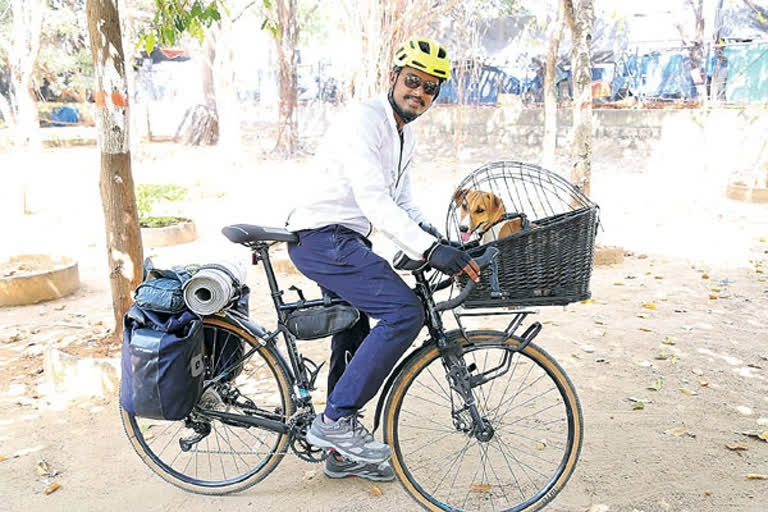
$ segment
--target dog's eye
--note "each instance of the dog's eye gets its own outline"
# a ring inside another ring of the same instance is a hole
[[[461,207],[465,212],[468,208],[468,207],[466,203],[463,203],[461,206]]]
[[[484,213],[485,210],[483,208],[479,208],[474,212],[478,214]]]

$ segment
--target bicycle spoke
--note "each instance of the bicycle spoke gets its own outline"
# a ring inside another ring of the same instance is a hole
[[[395,442],[398,449],[396,454],[416,492],[448,509],[495,511],[526,507],[556,484],[554,479],[563,472],[563,463],[572,452],[571,427],[568,419],[572,410],[561,391],[560,380],[549,371],[538,351],[531,355],[511,351],[514,347],[492,343],[479,343],[464,352],[466,365],[474,368],[473,377],[491,371],[491,379],[472,389],[477,409],[483,419],[494,428],[490,441],[479,441],[474,434],[456,430],[454,414],[461,415],[458,421],[472,427],[473,421],[464,409],[465,401],[439,380],[444,368],[442,358],[434,356],[412,376],[399,401]],[[446,413],[445,398],[439,393],[447,391],[452,399],[450,415]]]

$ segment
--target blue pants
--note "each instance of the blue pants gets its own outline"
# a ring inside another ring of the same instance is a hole
[[[350,331],[335,336],[332,344],[331,369],[329,376],[329,395],[325,411],[327,417],[334,420],[357,412],[374,396],[398,360],[415,339],[424,324],[424,311],[422,303],[411,288],[397,275],[388,262],[371,251],[369,241],[361,235],[340,225],[330,225],[322,228],[298,231],[299,242],[288,244],[289,257],[303,274],[361,311],[365,315]],[[369,332],[368,321],[367,317],[378,319],[377,325]],[[344,370],[346,352],[354,354]],[[337,379],[331,392],[331,379]]]

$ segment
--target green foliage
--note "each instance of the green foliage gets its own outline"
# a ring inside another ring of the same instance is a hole
[[[141,34],[138,39],[137,46],[142,48],[149,54],[157,44],[164,46],[173,46],[184,34],[188,34],[202,41],[205,34],[205,29],[210,28],[213,23],[221,21],[221,13],[229,14],[223,0],[213,0],[206,2],[199,0],[155,0],[156,11],[152,24],[152,30]]]
[[[151,219],[164,219],[164,217],[151,217],[153,207],[160,201],[168,201],[170,202],[183,200],[187,195],[188,189],[182,186],[169,184],[138,184],[136,187],[136,199],[139,221],[140,225],[144,227],[161,227],[149,225],[158,222]],[[172,224],[177,222],[170,222]]]
[[[139,223],[140,227],[145,228],[160,228],[182,223],[185,222],[190,222],[190,219],[182,217],[168,216],[162,216],[160,217],[148,217],[140,220]]]

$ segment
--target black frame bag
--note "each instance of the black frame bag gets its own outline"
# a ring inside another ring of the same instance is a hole
[[[190,413],[202,394],[204,371],[204,339],[201,318],[188,310],[178,314],[165,314],[144,310],[135,303],[123,317],[124,332],[121,363],[122,375],[120,390],[120,404],[128,413],[141,417],[164,420],[181,420]]]

